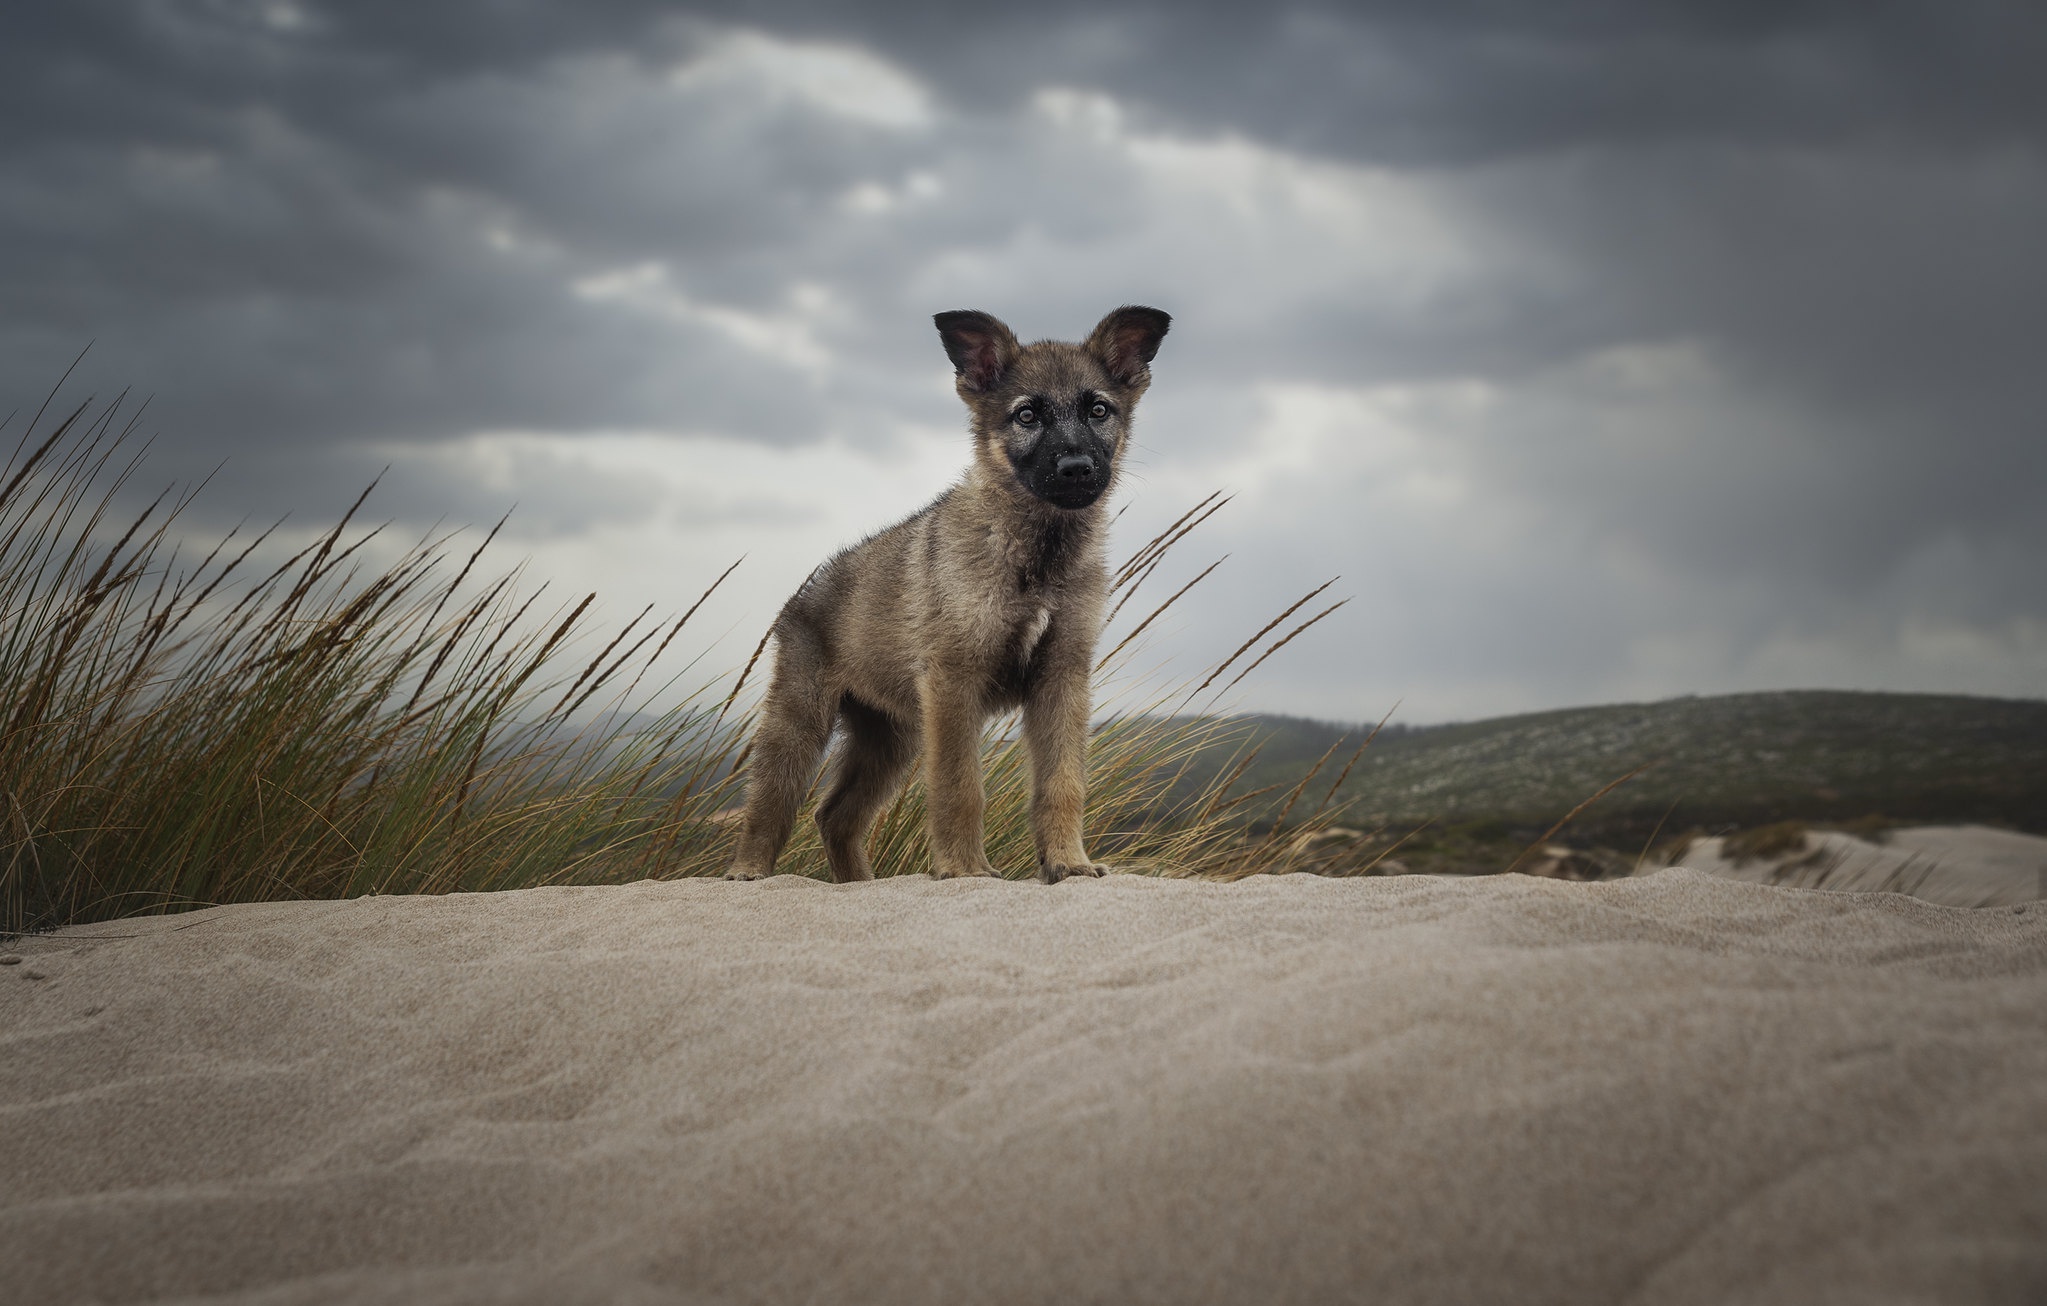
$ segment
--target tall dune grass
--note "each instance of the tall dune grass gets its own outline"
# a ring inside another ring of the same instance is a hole
[[[693,861],[717,838],[709,818],[732,786],[720,764],[738,727],[698,697],[647,722],[633,712],[646,672],[687,621],[627,623],[592,656],[582,628],[591,598],[550,611],[512,575],[478,576],[484,546],[457,553],[448,537],[429,538],[374,569],[357,561],[376,531],[351,531],[352,516],[261,571],[275,532],[243,539],[238,530],[189,564],[181,560],[172,528],[187,499],[162,495],[124,524],[109,517],[137,466],[115,405],[74,411],[43,434],[25,433],[0,477],[0,909],[0,927],[16,930],[133,912],[249,899],[484,889],[640,874]]]
[[[611,631],[589,626],[594,595],[556,604],[481,565],[497,528],[471,549],[452,535],[430,536],[375,566],[363,560],[380,531],[355,525],[363,498],[332,528],[287,553],[272,531],[230,534],[201,557],[183,558],[176,523],[190,496],[166,492],[129,518],[115,517],[141,461],[116,403],[29,422],[0,475],[0,933],[235,901],[481,890],[722,872],[750,722],[739,695],[751,666],[681,691],[695,664],[677,644],[698,606],[670,620],[640,616]],[[1136,552],[1116,576],[1118,618],[1101,669],[1111,688],[1093,746],[1088,821],[1095,852],[1135,870],[1229,876],[1286,868],[1333,814],[1327,796],[1281,831],[1247,841],[1231,810],[1232,768],[1188,803],[1168,804],[1167,793],[1196,749],[1232,746],[1234,725],[1205,714],[1230,685],[1334,607],[1282,629],[1304,598],[1196,683],[1160,688],[1128,671],[1144,632],[1208,573],[1148,610],[1136,598],[1172,548],[1222,504],[1212,496]],[[1009,721],[989,731],[988,826],[991,858],[1017,875],[1032,867],[1026,761]],[[924,871],[922,787],[912,784],[879,822],[871,844],[877,876]],[[803,820],[781,869],[822,874],[814,828]]]

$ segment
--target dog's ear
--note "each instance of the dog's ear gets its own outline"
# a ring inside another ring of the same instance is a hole
[[[1171,319],[1165,312],[1145,306],[1123,306],[1106,315],[1090,335],[1085,345],[1119,384],[1131,385],[1147,377],[1148,368],[1170,326]]]
[[[1009,367],[1019,352],[1019,345],[1009,327],[991,315],[979,311],[958,310],[938,313],[934,317],[943,345],[963,384],[976,392],[989,390]]]

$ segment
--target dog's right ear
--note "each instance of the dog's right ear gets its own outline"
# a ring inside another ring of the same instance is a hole
[[[1113,379],[1125,386],[1148,383],[1148,368],[1171,324],[1171,317],[1159,309],[1127,304],[1106,315],[1092,332],[1085,345],[1102,363]]]
[[[1009,328],[991,315],[979,311],[958,310],[936,313],[934,320],[947,353],[962,383],[978,393],[990,389],[1013,362],[1019,351],[1018,343]]]

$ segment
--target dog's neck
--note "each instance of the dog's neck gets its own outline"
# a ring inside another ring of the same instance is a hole
[[[990,484],[985,471],[977,466],[968,476],[962,490],[977,501],[983,520],[991,524],[991,533],[1020,593],[1027,594],[1057,588],[1089,560],[1099,559],[1105,548],[1105,498],[1082,510],[1061,509],[1008,488]]]

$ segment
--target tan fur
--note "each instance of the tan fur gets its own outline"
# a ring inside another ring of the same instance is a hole
[[[731,878],[769,876],[835,725],[842,734],[816,814],[831,871],[840,882],[873,878],[865,847],[868,829],[922,754],[927,785],[932,873],[940,877],[999,874],[984,854],[980,735],[991,715],[1019,707],[1033,775],[1032,822],[1040,873],[1048,882],[1108,871],[1088,856],[1082,834],[1092,666],[1106,592],[1105,510],[1138,400],[1149,385],[1148,363],[1170,320],[1154,309],[1125,308],[1109,314],[1083,345],[1044,341],[1021,347],[1003,324],[980,313],[942,313],[937,320],[970,415],[974,457],[964,479],[925,509],[823,563],[787,603],[775,621],[776,662],[752,745],[745,816]],[[1086,507],[1060,507],[1046,494],[1098,493]]]

